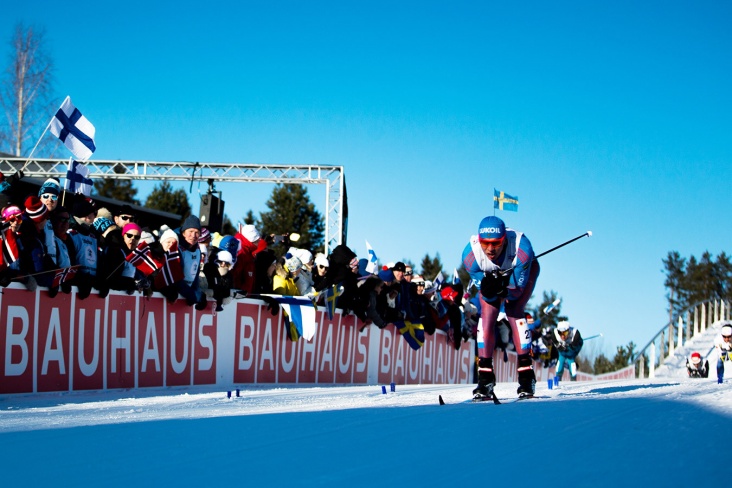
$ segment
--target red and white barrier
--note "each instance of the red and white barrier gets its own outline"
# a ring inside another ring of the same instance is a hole
[[[224,389],[241,384],[387,384],[471,383],[474,345],[472,341],[455,350],[440,331],[426,338],[425,344],[417,351],[412,350],[396,330],[390,327],[381,330],[371,325],[359,333],[360,324],[355,316],[337,314],[330,321],[322,306],[316,316],[319,326],[314,340],[291,342],[286,337],[281,312],[274,317],[260,300],[241,299],[214,313],[213,301],[205,311],[197,311],[181,299],[171,306],[159,293],[149,298],[112,291],[104,300],[94,292],[84,300],[76,300],[76,290],[50,298],[43,287],[31,292],[13,283],[0,294],[0,394],[141,388],[176,386],[217,385]]]

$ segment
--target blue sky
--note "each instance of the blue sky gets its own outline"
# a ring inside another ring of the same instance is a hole
[[[592,229],[594,235],[544,257],[533,304],[545,290],[555,290],[563,300],[562,312],[586,335],[604,333],[602,347],[611,355],[619,344],[645,344],[667,320],[662,259],[673,249],[685,256],[724,252],[732,237],[726,218],[730,207],[731,155],[730,4],[723,2],[523,2],[519,5],[478,2],[130,2],[119,4],[81,1],[70,4],[30,0],[5,5],[0,22],[0,61],[9,57],[8,42],[17,21],[45,27],[55,67],[55,89],[59,103],[67,94],[97,128],[97,159],[343,165],[347,180],[350,212],[347,244],[363,257],[367,239],[383,262],[440,255],[448,271],[459,265],[461,252],[483,217],[492,213],[493,187],[519,197],[518,213],[499,212],[509,226],[527,233],[538,253]],[[271,185],[219,185],[232,220],[264,210]],[[323,210],[324,188],[310,187],[312,200]],[[190,198],[195,209],[206,184],[194,185]],[[139,185],[141,198],[152,188]]]

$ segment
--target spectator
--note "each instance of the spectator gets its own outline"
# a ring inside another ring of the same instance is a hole
[[[113,215],[115,224],[119,229],[123,229],[126,224],[136,222],[136,215],[134,211],[130,205],[125,204],[116,210]]]
[[[2,209],[2,226],[0,226],[0,232],[2,235],[2,242],[3,262],[5,265],[0,268],[0,286],[8,286],[13,279],[20,275],[20,229],[23,217],[23,212],[18,206],[10,205]],[[28,277],[21,280],[25,286],[28,281]],[[31,288],[35,283],[34,279]]]
[[[693,352],[690,357],[686,359],[686,364],[687,372],[689,377],[698,378],[708,378],[709,368],[708,360],[702,363],[702,358],[700,352]]]
[[[397,302],[398,292],[395,288],[395,278],[393,270],[390,268],[379,272],[378,276],[384,282],[377,296],[377,301],[376,308],[378,313],[382,318],[384,322],[389,323],[397,322],[404,319],[403,312],[397,306]]]
[[[137,246],[141,237],[141,229],[136,223],[127,223],[120,232],[114,231],[109,233],[106,240],[106,246],[103,252],[102,266],[98,267],[99,278],[105,282],[106,289],[125,291],[128,295],[132,295],[137,288],[136,280],[142,278],[142,273],[136,269],[134,265],[128,262],[126,258]]]
[[[295,281],[300,272],[302,267],[302,263],[299,258],[288,254],[283,260],[277,262],[273,279],[273,290],[274,294],[293,296],[299,296],[300,294]]]
[[[19,170],[14,174],[6,177],[1,171],[0,174],[0,208],[4,208],[11,205],[12,196],[14,189],[15,183],[24,177],[23,171]]]
[[[322,280],[316,288],[316,291],[320,292],[335,285],[340,285],[344,288],[337,301],[336,306],[343,310],[344,314],[348,314],[352,310],[356,304],[357,299],[358,279],[357,275],[358,269],[358,260],[355,253],[343,243],[334,248],[328,260],[329,264],[325,279]]]
[[[295,282],[299,291],[299,295],[308,297],[312,299],[317,293],[314,288],[314,283],[312,277],[312,272],[313,256],[311,252],[305,249],[291,248],[287,252],[299,258],[303,266]]]
[[[379,276],[371,276],[367,277],[358,290],[358,298],[360,305],[358,308],[364,311],[363,317],[359,317],[363,322],[362,330],[366,327],[371,324],[375,325],[378,329],[384,329],[388,324],[381,315],[378,310],[378,297],[382,290],[384,283],[381,277],[382,275],[388,279],[393,279],[391,272],[387,270],[379,273]]]
[[[255,259],[255,286],[254,293],[259,294],[273,294],[273,278],[275,273],[277,260],[275,253],[270,249],[266,249],[256,254]]]
[[[29,196],[25,202],[25,211],[26,217],[21,224],[19,232],[20,238],[20,267],[22,274],[34,280],[28,280],[34,290],[36,282],[43,286],[49,286],[53,280],[52,271],[56,269],[56,265],[47,253],[44,243],[46,242],[44,230],[48,219],[48,209],[36,196]]]
[[[239,243],[237,254],[232,253],[235,257],[235,261],[233,271],[233,284],[234,288],[241,290],[247,294],[252,293],[255,288],[255,279],[256,275],[255,256],[259,248],[261,235],[254,225],[245,225],[240,227],[240,231],[234,236]]]
[[[55,259],[56,265],[60,268],[70,268],[73,263],[70,257],[69,250],[67,243],[71,244],[72,240],[68,234],[70,215],[66,208],[62,207],[56,207],[54,212],[51,217],[52,226],[54,234],[56,254]],[[68,294],[71,290],[70,280],[60,284],[64,293]],[[48,291],[49,296],[53,297],[58,293],[59,287],[50,286]]]
[[[179,246],[179,235],[165,224],[160,230],[160,237],[157,242],[151,245],[153,256],[159,257],[161,261],[165,259],[165,254],[172,251]],[[165,280],[154,279],[153,282],[155,290],[161,293],[166,299],[172,305],[177,300],[179,295],[177,283],[165,283]],[[181,261],[181,271],[183,264]]]
[[[567,364],[570,374],[571,381],[576,381],[577,368],[576,359],[583,345],[583,340],[578,329],[572,328],[568,321],[562,321],[558,323],[554,333],[554,339],[553,343],[559,353],[556,374],[560,379],[563,374],[565,363]]]
[[[55,267],[58,267],[58,263],[56,260],[58,253],[55,248],[56,244],[52,221],[52,217],[58,204],[58,200],[60,192],[60,183],[55,179],[49,178],[41,186],[38,193],[38,197],[48,210],[48,214],[43,231],[43,243],[47,254]]]
[[[204,271],[207,281],[209,287],[206,294],[216,300],[216,311],[223,311],[223,305],[227,305],[231,300],[232,281],[230,271],[233,265],[233,256],[227,251],[218,251],[216,255],[204,265]]]
[[[201,270],[204,266],[208,261],[209,254],[210,252],[210,246],[212,239],[210,232],[206,227],[202,227],[200,235],[198,240],[199,246],[201,253]]]
[[[98,277],[99,257],[100,244],[93,226],[95,212],[92,204],[84,198],[73,205],[73,220],[69,222],[70,228],[68,232],[70,239],[68,243],[69,253],[73,264],[79,265],[72,282],[78,289],[78,298],[82,300],[88,297],[93,286],[98,289],[102,298],[107,295],[109,288],[104,277]],[[109,225],[104,231],[109,231]]]
[[[728,322],[721,327],[720,334],[715,338],[714,343],[716,349],[718,353],[717,370],[717,375],[718,383],[722,383],[724,375],[724,361],[730,361],[732,357],[730,357],[732,349],[732,325]]]
[[[317,253],[314,260],[314,271],[311,275],[313,282],[313,287],[317,290],[323,290],[319,286],[321,282],[325,279],[329,266],[329,262],[326,256],[322,253]]]
[[[100,247],[104,247],[104,242],[106,235],[117,228],[113,221],[109,218],[97,216],[94,220],[92,226],[93,231],[96,237]]]
[[[195,305],[197,310],[204,310],[207,305],[206,295],[200,290],[199,283],[199,272],[201,265],[201,252],[198,243],[201,227],[199,218],[193,215],[189,215],[184,221],[180,229],[178,244],[179,250],[181,254],[181,264],[183,272],[183,279],[176,283],[179,294],[184,297],[188,305]]]

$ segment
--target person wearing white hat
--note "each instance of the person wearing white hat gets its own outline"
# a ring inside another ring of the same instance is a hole
[[[290,296],[300,296],[300,293],[295,282],[302,268],[302,263],[299,258],[288,253],[283,260],[278,261],[273,279],[273,292],[276,294]]]
[[[223,250],[217,253],[214,259],[209,260],[204,266],[204,272],[208,285],[207,295],[216,300],[216,311],[223,311],[223,305],[227,305],[231,301],[232,277],[230,272],[233,266],[233,257],[230,252]]]
[[[553,344],[558,352],[558,359],[556,372],[556,376],[561,379],[566,364],[569,370],[571,381],[576,381],[577,368],[576,359],[583,345],[583,340],[578,329],[571,327],[569,321],[560,321],[554,331],[553,338]]]
[[[722,383],[724,375],[724,363],[732,361],[732,322],[728,321],[722,325],[719,335],[715,338],[714,345],[718,353],[717,370],[717,375],[718,383]]]

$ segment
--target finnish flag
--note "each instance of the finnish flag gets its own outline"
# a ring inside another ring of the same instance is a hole
[[[93,185],[93,180],[89,176],[89,169],[84,165],[75,160],[71,159],[68,167],[64,189],[72,193],[77,193],[90,196]]]
[[[50,131],[61,140],[77,159],[85,161],[92,155],[96,148],[94,142],[95,130],[94,126],[90,123],[72,103],[68,95],[50,123]]]
[[[368,273],[372,274],[376,274],[378,270],[377,262],[378,264],[378,259],[374,251],[368,241],[365,241],[368,255],[368,261],[365,269]]]

